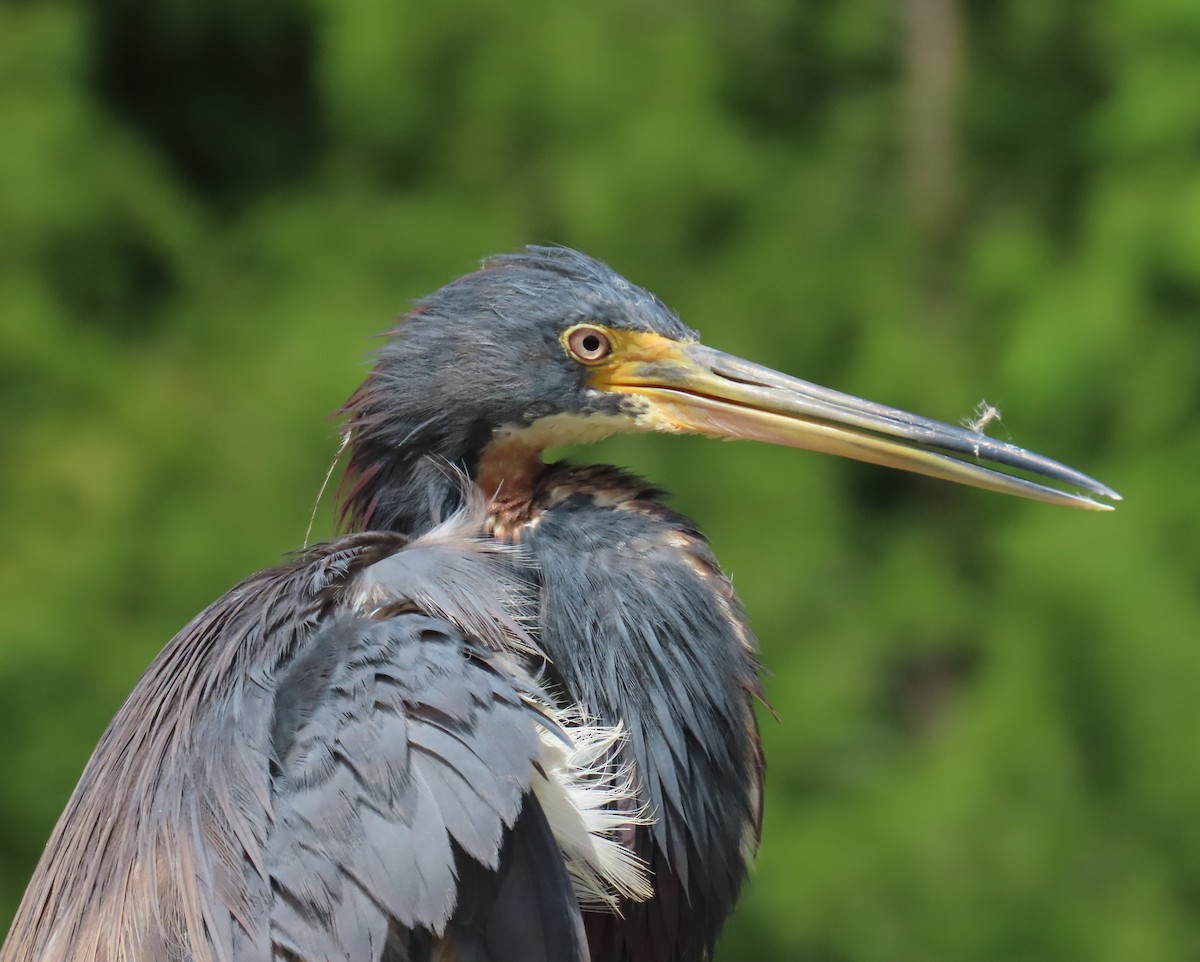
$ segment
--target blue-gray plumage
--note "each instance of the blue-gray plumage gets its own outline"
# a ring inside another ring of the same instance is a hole
[[[658,817],[634,842],[653,873],[658,899],[628,906],[622,920],[605,914],[588,918],[597,958],[700,958],[714,940],[741,887],[748,857],[758,845],[763,765],[751,700],[760,693],[755,644],[737,599],[702,536],[690,521],[660,504],[661,493],[620,472],[556,465],[547,471],[540,521],[526,539],[540,586],[539,639],[550,661],[549,677],[602,718],[622,718],[629,730],[628,748],[639,765],[644,798]]]
[[[341,502],[349,534],[236,586],[187,625],[157,657],[104,734],[48,844],[0,954],[0,962],[587,962],[703,962],[735,904],[759,838],[764,767],[752,703],[761,696],[756,644],[732,588],[695,524],[664,505],[660,492],[618,469],[542,463],[543,448],[624,431],[694,432],[808,447],[1059,504],[1102,508],[1089,498],[985,467],[987,461],[1113,499],[1112,490],[1063,465],[986,437],[812,385],[709,349],[658,300],[592,258],[561,248],[531,248],[496,259],[419,302],[380,350],[372,373],[345,406],[351,456]]]

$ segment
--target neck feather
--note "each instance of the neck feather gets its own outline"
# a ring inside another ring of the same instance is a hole
[[[455,412],[448,409],[402,417],[391,407],[384,379],[377,368],[342,408],[350,435],[350,457],[338,494],[340,522],[345,530],[393,530],[412,535],[422,534],[464,505],[464,476],[475,477],[482,450],[490,434],[482,424],[454,419]]]

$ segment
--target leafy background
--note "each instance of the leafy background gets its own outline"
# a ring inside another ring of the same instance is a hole
[[[706,527],[755,618],[779,722],[763,717],[771,767],[764,845],[751,888],[717,955],[730,960],[1200,960],[1200,605],[1200,431],[1200,7],[1191,0],[772,0],[578,3],[408,0],[3,0],[0,10],[0,919],[8,917],[92,745],[152,654],[192,614],[235,580],[298,546],[337,439],[331,413],[362,375],[371,340],[411,299],[471,268],[480,256],[538,240],[579,245],[658,292],[713,344],[818,381],[953,421],[985,397],[1005,413],[993,432],[1085,468],[1127,495],[1108,517],[1028,504],[794,451],[684,439],[627,438],[576,455],[625,463],[663,482]],[[317,534],[333,529],[327,503],[317,515]]]

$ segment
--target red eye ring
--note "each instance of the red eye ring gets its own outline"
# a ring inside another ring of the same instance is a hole
[[[580,326],[570,331],[567,336],[566,343],[567,349],[576,360],[582,363],[591,365],[599,363],[608,357],[613,349],[607,332],[597,328],[588,326]]]

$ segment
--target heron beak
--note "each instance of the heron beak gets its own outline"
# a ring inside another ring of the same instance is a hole
[[[697,344],[680,343],[655,335],[630,333],[613,353],[611,362],[593,373],[592,384],[600,389],[643,397],[650,407],[644,416],[655,429],[734,439],[749,439],[819,451],[1035,500],[1094,510],[1111,510],[1114,506],[1096,501],[1088,494],[1118,502],[1122,497],[1105,485],[1061,463],[966,428],[949,425],[807,382]],[[1084,494],[1051,485],[1080,489]]]

